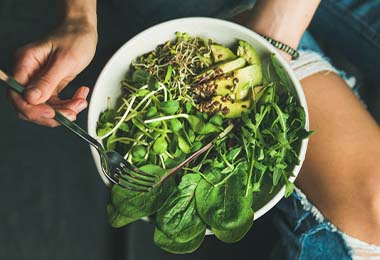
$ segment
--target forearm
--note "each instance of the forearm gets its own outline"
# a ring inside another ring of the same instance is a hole
[[[245,23],[250,28],[256,32],[260,33],[287,44],[296,49],[302,36],[309,24],[321,0],[257,0],[257,2]]]
[[[96,27],[97,18],[96,11],[96,0],[65,0],[63,1],[64,19],[67,20],[79,20],[83,22],[85,22],[92,25]]]

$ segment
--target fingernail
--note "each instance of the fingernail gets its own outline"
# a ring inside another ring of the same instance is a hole
[[[87,98],[88,95],[90,90],[87,86],[84,91],[84,92],[83,96],[84,94],[84,98]]]
[[[54,117],[54,114],[50,111],[46,111],[48,112],[43,112],[42,115],[43,118],[49,119]]]
[[[28,97],[32,99],[37,100],[41,97],[42,93],[39,89],[35,88],[37,89],[31,89],[27,91],[27,93]]]
[[[80,110],[84,110],[87,106],[87,102],[83,101],[81,101],[78,105],[78,109]]]

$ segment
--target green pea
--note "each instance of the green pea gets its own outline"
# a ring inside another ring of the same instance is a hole
[[[165,152],[167,148],[168,144],[163,136],[160,137],[154,142],[153,147],[153,152],[157,154],[160,154]]]
[[[145,147],[141,145],[137,145],[133,148],[132,152],[132,156],[137,159],[138,158],[144,158],[146,154],[146,152],[147,152]]]
[[[168,100],[170,101],[162,102],[160,105],[160,111],[167,115],[172,115],[176,113],[179,109],[179,103],[177,101],[173,100]]]
[[[183,126],[180,120],[176,118],[169,120],[168,125],[169,125],[169,129],[171,129],[174,133],[178,133],[183,127]]]

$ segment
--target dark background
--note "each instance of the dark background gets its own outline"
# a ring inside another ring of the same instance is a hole
[[[267,259],[278,237],[271,223],[272,211],[256,221],[253,228],[241,242],[231,245],[220,242],[213,237],[207,237],[201,247],[196,253],[186,256],[178,256],[167,254],[152,244],[153,230],[152,225],[142,222],[137,222],[123,229],[112,229],[107,223],[105,209],[109,194],[98,175],[91,158],[88,146],[62,128],[50,129],[38,126],[16,119],[14,112],[6,100],[5,89],[0,89],[0,260],[55,260],[62,259],[121,260],[125,259],[132,260],[221,259],[244,259],[248,254],[255,259]],[[172,13],[170,5],[179,1],[143,0],[131,1],[125,0],[99,1],[98,14],[99,43],[95,58],[88,68],[76,78],[64,92],[63,96],[70,96],[75,88],[81,85],[93,85],[99,72],[110,57],[123,43],[138,32],[157,22],[175,17],[198,15],[220,17],[226,17],[239,10],[235,0],[223,0],[225,7],[219,8],[219,0],[206,1],[202,0],[182,1],[179,9]],[[0,0],[0,68],[10,72],[13,52],[24,44],[41,38],[56,26],[60,18],[59,0]],[[327,52],[340,67],[356,75],[360,85],[368,86],[362,93],[369,105],[371,113],[377,116],[375,88],[367,88],[372,84],[366,84],[355,66],[344,58],[351,55],[339,53],[338,36],[335,40],[335,49],[322,44]],[[319,26],[327,16],[317,15],[315,26],[325,30],[312,30],[318,35],[333,31],[337,23],[327,21],[331,26]],[[78,120],[79,125],[86,126],[86,113],[82,113]],[[195,14],[189,11],[195,3],[199,6]],[[201,3],[207,3],[214,8],[209,8]],[[170,14],[160,12],[166,9]],[[150,4],[155,1],[155,7]],[[248,0],[240,2],[254,2]]]
[[[270,214],[256,222],[252,230],[240,243],[232,245],[225,244],[212,237],[207,238],[202,246],[195,254],[188,256],[175,256],[166,253],[153,245],[153,229],[151,225],[143,222],[135,223],[124,229],[112,229],[106,221],[105,206],[109,195],[94,166],[88,146],[62,128],[49,129],[16,119],[13,109],[7,102],[5,89],[0,89],[0,260],[77,260],[82,259],[101,260],[126,259],[130,260],[169,259],[240,259],[249,252],[263,259],[267,259],[276,234],[270,224]],[[19,46],[41,38],[54,28],[59,20],[60,8],[58,1],[46,0],[0,0],[0,69],[11,71],[13,53]],[[95,59],[85,71],[72,82],[62,96],[69,96],[75,87],[82,85],[92,86],[101,69],[112,54],[130,37],[151,24],[158,22],[158,19],[144,20],[141,13],[137,13],[131,9],[126,16],[120,9],[125,3],[104,1],[99,3],[99,44]],[[78,118],[79,125],[86,126],[86,112]],[[215,16],[223,10],[210,10],[210,15]],[[205,10],[200,10],[200,15],[207,15]],[[185,12],[177,16],[192,15]],[[153,9],[146,12],[154,13]],[[136,11],[140,6],[134,6]]]

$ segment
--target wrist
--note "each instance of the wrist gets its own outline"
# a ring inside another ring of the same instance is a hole
[[[96,0],[64,0],[64,6],[63,11],[64,9],[63,23],[78,23],[85,26],[90,27],[96,28],[97,26]]]
[[[295,49],[296,49],[302,36],[309,24],[319,4],[320,0],[303,1],[305,0],[284,0],[280,1],[274,0],[259,0],[254,8],[246,22],[246,25],[258,33],[268,36],[276,40],[284,43]]]
[[[63,22],[65,24],[74,24],[76,23],[86,27],[88,27],[96,29],[97,27],[97,20],[96,11],[95,13],[83,12],[68,12],[64,15]]]

